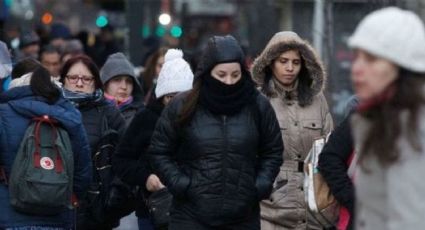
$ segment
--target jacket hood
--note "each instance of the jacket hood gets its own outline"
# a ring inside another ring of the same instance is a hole
[[[81,115],[77,109],[68,101],[61,96],[54,104],[48,104],[44,98],[38,96],[34,96],[32,91],[29,86],[23,86],[14,88],[5,92],[5,94],[1,95],[0,102],[3,103],[8,103],[11,107],[15,111],[23,116],[30,118],[38,116],[47,115],[57,120],[62,124],[68,129],[71,129],[81,124]]]
[[[243,70],[245,69],[244,58],[244,54],[240,46],[237,41],[234,37],[230,35],[224,36],[215,36],[211,37],[208,41],[207,46],[204,50],[198,66],[195,73],[195,79],[209,74],[209,73],[214,66],[221,63],[237,62],[240,63]]]
[[[288,31],[279,32],[274,35],[268,43],[262,52],[255,60],[251,70],[254,81],[263,89],[266,83],[271,84],[270,77],[272,76],[267,76],[268,68],[279,55],[288,50],[298,50],[307,71],[307,77],[311,79],[311,84],[306,87],[309,92],[306,93],[310,95],[306,100],[311,100],[316,95],[323,91],[325,86],[326,76],[324,68],[315,51],[311,45],[306,41],[300,38],[296,33]],[[277,92],[273,85],[270,89],[271,95],[266,96],[277,96]],[[306,91],[299,91],[299,94]]]

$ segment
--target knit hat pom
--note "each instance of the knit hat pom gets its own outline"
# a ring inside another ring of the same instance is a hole
[[[177,49],[169,49],[165,55],[164,60],[164,62],[167,62],[172,60],[179,59],[183,58],[183,52],[181,50]]]
[[[166,95],[172,93],[177,93],[185,91],[192,89],[193,79],[193,74],[189,65],[183,58],[183,52],[178,49],[168,49],[164,57],[164,63],[160,71],[157,79],[157,83],[155,91],[156,98],[160,98]]]

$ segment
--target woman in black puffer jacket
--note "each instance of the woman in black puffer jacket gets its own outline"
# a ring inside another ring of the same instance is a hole
[[[107,128],[112,129],[118,132],[116,143],[123,133],[125,128],[125,122],[118,109],[104,99],[102,89],[102,84],[97,66],[88,56],[82,55],[78,55],[68,60],[64,65],[61,71],[61,76],[60,80],[63,84],[64,88],[63,92],[65,98],[69,99],[77,108],[80,112],[82,116],[82,121],[87,134],[90,146],[92,160],[99,148],[99,144]],[[94,193],[99,188],[99,180],[97,171],[93,171],[93,182],[86,197],[82,202],[78,210],[77,223],[77,229],[111,229],[119,224],[119,217],[103,218],[94,217],[94,215],[87,207],[89,200],[89,195]]]
[[[283,145],[279,126],[274,111],[266,98],[258,93],[243,61],[243,53],[237,41],[231,36],[213,36],[210,40],[195,74],[195,80],[193,89],[176,97],[164,110],[158,121],[152,137],[149,153],[154,171],[172,194],[174,198],[171,213],[170,229],[260,229],[259,201],[268,197],[271,191],[273,182],[282,162]]]

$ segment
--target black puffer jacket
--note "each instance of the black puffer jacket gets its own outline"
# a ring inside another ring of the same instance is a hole
[[[174,196],[174,209],[186,209],[203,222],[214,226],[243,221],[247,217],[254,212],[258,212],[258,202],[269,196],[276,175],[282,162],[283,145],[279,126],[274,111],[266,98],[258,93],[255,105],[245,107],[238,113],[232,116],[222,116],[213,114],[203,107],[199,106],[190,122],[184,128],[176,128],[175,121],[186,93],[176,97],[163,112],[157,123],[151,142],[149,152],[153,168]]]
[[[83,124],[86,130],[90,145],[92,154],[97,150],[97,146],[100,139],[102,135],[103,119],[106,119],[109,128],[116,130],[122,136],[126,127],[125,125],[125,121],[121,114],[119,110],[105,100],[103,99],[99,101],[90,102],[83,104],[79,105],[78,108],[82,115]]]
[[[104,119],[106,119],[109,128],[118,131],[120,138],[123,134],[125,129],[125,122],[119,110],[102,98],[95,100],[82,103],[76,105],[82,116],[82,121],[88,137],[91,150],[91,157],[93,158],[94,154],[98,151],[99,142],[102,136]],[[85,199],[78,210],[77,217],[77,229],[111,229],[119,224],[119,220],[113,219],[105,220],[101,223],[93,219],[86,208],[87,202]],[[93,175],[93,183],[92,185],[96,187],[98,182],[97,174],[94,170]]]
[[[353,221],[355,197],[354,188],[353,184],[347,173],[349,166],[349,160],[353,153],[354,149],[353,140],[351,132],[350,121],[349,116],[343,120],[339,126],[337,126],[330,136],[328,141],[325,145],[320,155],[319,164],[320,171],[330,188],[337,201],[342,205],[347,208],[351,216],[348,229],[353,229],[352,222]]]
[[[141,187],[145,193],[145,195],[149,195],[145,188],[146,182],[148,177],[152,171],[149,166],[146,152],[149,146],[152,134],[154,130],[157,121],[161,114],[164,105],[157,101],[150,104],[145,108],[141,109],[134,117],[126,131],[120,143],[117,148],[113,158],[113,167],[115,171],[123,181],[131,185],[137,185]],[[139,197],[136,211],[136,215],[141,218],[147,218],[149,215],[148,210],[142,197]]]

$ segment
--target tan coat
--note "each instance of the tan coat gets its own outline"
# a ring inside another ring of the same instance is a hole
[[[261,201],[261,222],[262,230],[299,229],[321,229],[307,213],[303,189],[303,173],[298,171],[299,163],[303,161],[311,148],[313,140],[330,132],[333,127],[333,123],[326,100],[322,92],[325,80],[325,74],[322,66],[310,45],[292,33],[285,32],[276,34],[259,57],[255,60],[252,71],[254,79],[262,88],[263,93],[268,96],[277,116],[281,129],[284,146],[283,158],[284,162],[274,184],[274,191],[268,200]],[[300,75],[294,88],[288,89],[284,87],[273,77],[267,82],[266,70],[276,57],[288,49],[295,49],[300,52],[306,72],[305,76]],[[305,79],[309,79],[311,84],[307,86]]]

